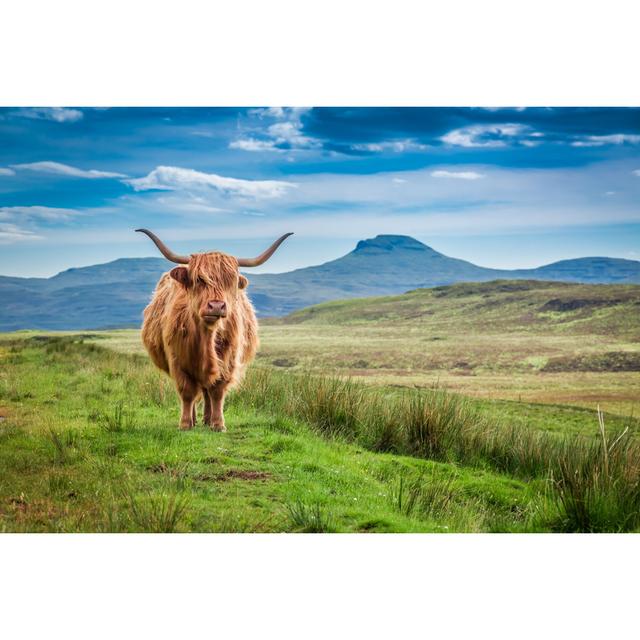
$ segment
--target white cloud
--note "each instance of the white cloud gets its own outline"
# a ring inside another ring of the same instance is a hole
[[[275,145],[275,141],[271,140],[258,140],[254,138],[241,138],[230,143],[228,148],[250,151],[279,151]]]
[[[10,176],[15,175],[15,171],[9,168],[0,168],[0,176]]]
[[[314,138],[304,135],[301,118],[310,109],[299,107],[291,108],[272,107],[264,109],[250,109],[250,115],[255,116],[262,120],[266,118],[276,120],[276,122],[268,126],[266,130],[254,131],[252,135],[240,137],[229,144],[229,148],[250,151],[280,151],[294,149],[313,149],[321,146],[321,142]]]
[[[60,220],[67,219],[71,216],[79,213],[76,209],[60,208],[35,205],[33,206],[16,206],[0,207],[0,220],[15,220],[17,217],[23,220],[30,219],[53,220]]]
[[[156,189],[167,190],[214,189],[224,194],[258,198],[274,198],[282,196],[297,185],[290,182],[270,180],[246,180],[221,176],[178,167],[159,166],[144,177],[123,181],[133,187],[135,191],[142,191]]]
[[[110,178],[125,178],[126,174],[94,170],[85,170],[57,162],[49,161],[44,161],[40,162],[29,163],[10,165],[14,169],[27,170],[46,173],[91,179]]]
[[[249,113],[260,118],[271,118],[284,120],[289,119],[300,119],[301,116],[312,109],[309,107],[269,107],[265,108],[250,109]]]
[[[512,110],[517,112],[521,112],[526,110],[527,107],[492,107],[489,106],[485,107],[480,107],[480,109],[484,109],[483,110],[492,112]]]
[[[14,224],[6,223],[0,223],[0,244],[8,244],[28,240],[40,240],[42,237],[31,231],[21,228]]]
[[[472,171],[456,171],[436,170],[431,173],[431,177],[438,178],[448,178],[470,180],[475,180],[480,179],[485,177],[485,175]]]
[[[77,109],[61,108],[62,107],[42,108],[32,108],[22,109],[12,112],[12,115],[33,119],[40,119],[54,121],[60,123],[66,123],[75,122],[81,120],[84,116],[83,112]]]
[[[640,177],[640,169],[632,171],[633,175]]]
[[[474,147],[502,147],[514,142],[524,142],[517,139],[526,136],[535,136],[535,132],[530,132],[529,127],[518,124],[508,124],[482,125],[475,125],[450,131],[450,132],[440,138],[442,142],[451,146]]]
[[[640,135],[630,134],[613,134],[609,135],[596,135],[586,136],[578,140],[572,141],[571,146],[578,147],[597,147],[609,144],[619,145],[626,144],[640,144]]]
[[[276,144],[285,144],[298,148],[309,148],[316,147],[320,145],[319,141],[307,136],[303,135],[302,130],[302,123],[297,119],[275,123],[268,127],[267,134],[274,140]]]
[[[424,150],[429,147],[412,139],[405,139],[403,140],[392,140],[373,143],[359,143],[351,145],[351,149],[358,151],[378,152],[387,151],[387,150],[397,152]]]
[[[394,177],[391,181],[397,184],[403,184],[407,182],[407,180],[406,179]]]

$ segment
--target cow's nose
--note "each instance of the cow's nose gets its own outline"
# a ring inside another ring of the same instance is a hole
[[[214,300],[208,300],[206,311],[208,315],[226,316],[226,304],[224,301]]]

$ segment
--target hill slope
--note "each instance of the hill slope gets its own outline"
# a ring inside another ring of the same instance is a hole
[[[599,333],[640,339],[640,285],[596,285],[561,282],[526,280],[496,280],[483,283],[462,283],[425,289],[418,289],[399,295],[327,302],[299,310],[279,320],[282,324],[295,324],[308,323],[337,325],[371,323],[383,325],[449,325],[449,331],[460,334],[467,330],[501,332],[521,331],[563,333],[569,328],[571,333]]]
[[[620,415],[638,415],[640,380],[640,285],[593,285],[530,281],[495,281],[486,283],[462,283],[450,286],[415,290],[402,295],[328,302],[296,312],[284,318],[261,321],[260,361],[290,370],[333,372],[395,387],[441,387],[480,398],[582,406],[593,412],[598,405]],[[545,429],[553,426],[545,415]]]
[[[504,278],[558,280],[601,283],[640,283],[640,262],[608,258],[585,258],[561,261],[535,269],[511,271],[484,268],[465,261],[449,257],[408,236],[382,235],[372,239],[360,241],[352,252],[333,261],[281,274],[249,274],[251,284],[248,291],[260,316],[282,316],[303,307],[331,300],[403,293],[411,289],[452,284],[458,282],[477,282]],[[51,278],[28,278],[0,277],[0,295],[3,304],[0,313],[0,331],[28,328],[49,329],[84,329],[138,325],[144,308],[160,275],[170,268],[170,263],[160,258],[121,259],[105,264],[64,271]]]

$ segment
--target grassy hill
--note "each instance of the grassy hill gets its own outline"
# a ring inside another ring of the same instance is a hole
[[[313,306],[295,312],[280,320],[285,324],[308,323],[354,324],[370,322],[441,326],[453,323],[462,331],[473,327],[475,331],[496,330],[508,332],[522,330],[561,333],[568,330],[604,333],[640,339],[640,285],[590,285],[526,280],[520,281],[496,280],[484,283],[464,283],[410,291],[402,295],[335,301]]]
[[[278,320],[263,321],[260,361],[291,370],[333,371],[363,379],[371,383],[409,387],[429,387],[435,385],[484,399],[569,404],[595,410],[597,404],[622,414],[639,413],[640,396],[640,285],[590,285],[529,281],[496,281],[487,283],[471,283],[417,290],[402,295],[330,302],[304,309]]]

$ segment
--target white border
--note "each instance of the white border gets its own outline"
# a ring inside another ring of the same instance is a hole
[[[2,538],[0,549],[3,571],[0,592],[6,638],[235,638],[470,638],[620,638],[637,625],[637,593],[633,585],[640,569],[636,536],[516,535],[251,535],[91,535],[10,535]]]
[[[460,106],[640,105],[640,84],[637,79],[639,5],[627,0],[610,0],[605,4],[591,0],[538,0],[534,2],[503,0],[429,2],[406,0],[329,0],[319,3],[297,0],[236,0],[232,2],[117,0],[106,2],[79,0],[25,0],[3,4],[0,55],[2,62],[2,103],[9,106],[208,105],[420,105]]]

